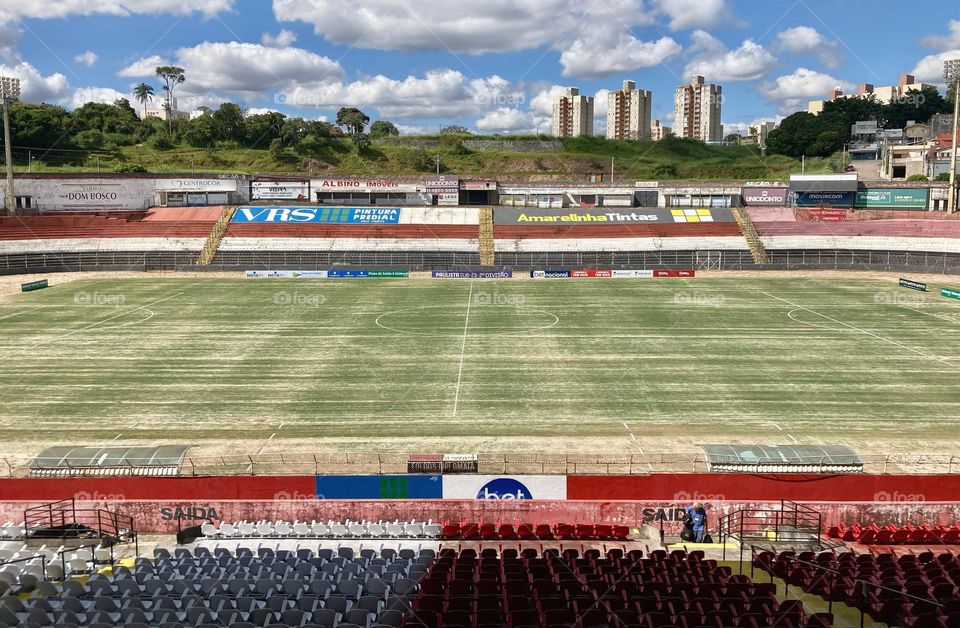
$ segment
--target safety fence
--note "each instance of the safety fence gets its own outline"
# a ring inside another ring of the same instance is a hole
[[[320,453],[275,453],[185,456],[181,463],[179,476],[235,475],[240,476],[315,475],[377,475],[406,474],[411,472],[411,456],[407,453],[324,452]],[[642,475],[666,473],[686,474],[711,472],[710,465],[705,454],[693,452],[665,452],[643,454],[481,453],[476,455],[476,464],[470,469],[470,473],[506,475],[530,474],[537,475]],[[896,453],[898,454],[858,455],[863,464],[863,473],[869,475],[896,474],[960,474],[960,455],[947,453]],[[127,459],[121,464],[127,466],[59,468],[58,476],[94,477],[143,475],[141,460]],[[30,477],[32,457],[20,455],[0,456],[0,477]],[[805,459],[803,464],[814,472],[820,466],[825,474],[833,472],[834,459],[825,458],[821,460]],[[741,473],[770,473],[769,469],[753,469],[745,462],[737,471]]]

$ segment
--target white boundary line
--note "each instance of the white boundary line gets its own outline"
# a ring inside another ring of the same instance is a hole
[[[893,340],[884,337],[877,334],[823,314],[809,308],[765,292],[760,293],[769,297],[826,319],[882,341],[894,345],[950,367],[954,367],[956,365],[947,361]]]
[[[459,397],[461,385],[467,335],[472,302],[472,294],[474,282],[471,280],[465,319],[459,364],[458,376],[453,411],[453,416],[456,417],[458,411]]]
[[[39,306],[41,307],[36,307],[28,310],[22,311],[17,312],[3,316],[0,316],[0,320],[3,320],[30,313],[44,308],[46,306]]]

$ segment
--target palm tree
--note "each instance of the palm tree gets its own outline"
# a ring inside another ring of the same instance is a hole
[[[136,100],[142,104],[144,108],[144,120],[147,116],[146,111],[146,104],[148,101],[152,101],[154,93],[154,88],[150,85],[145,83],[141,83],[136,85],[133,91]]]

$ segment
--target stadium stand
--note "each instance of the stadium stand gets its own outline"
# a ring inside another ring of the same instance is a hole
[[[878,526],[873,524],[863,527],[858,523],[848,528],[841,525],[829,528],[828,533],[829,538],[869,545],[891,544],[895,545],[918,544],[928,545],[941,544],[960,544],[960,523],[952,527],[940,526],[933,527],[923,526],[915,527],[909,524],[901,526],[892,525]]]
[[[494,243],[496,252],[628,251],[682,250],[748,250],[748,246],[737,224],[733,222],[676,224],[598,225],[494,225]]]
[[[784,551],[779,553],[764,551],[754,554],[753,566],[784,579],[791,586],[797,586],[832,603],[839,602],[858,609],[875,621],[883,622],[891,626],[919,627],[960,626],[960,595],[957,587],[960,583],[960,562],[955,554],[943,553],[938,555],[928,551],[918,554],[871,553],[859,554],[848,551],[839,553],[827,552],[820,553]]]

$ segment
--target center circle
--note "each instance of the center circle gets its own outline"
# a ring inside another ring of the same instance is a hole
[[[466,320],[467,306],[435,305],[414,307],[387,312],[376,318],[376,326],[398,333],[411,335],[444,337],[449,336],[491,336],[524,333],[551,328],[559,323],[559,317],[547,311],[512,305],[490,304],[474,304],[469,307],[469,321]]]

